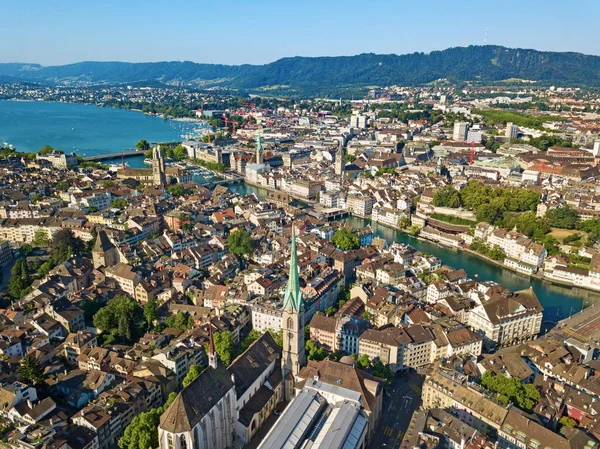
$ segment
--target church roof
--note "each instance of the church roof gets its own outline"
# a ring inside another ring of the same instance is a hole
[[[215,368],[208,366],[193,382],[181,391],[160,418],[160,427],[164,430],[171,433],[179,433],[191,430],[234,386],[231,376],[225,367],[220,364]]]
[[[289,274],[288,286],[285,293],[283,303],[284,309],[288,309],[290,311],[299,312],[302,305],[302,300],[300,288],[298,269],[298,265],[296,243],[295,226],[292,226],[292,232],[291,255]]]
[[[280,358],[281,354],[281,348],[277,345],[269,332],[265,332],[261,337],[251,344],[247,350],[233,361],[227,370],[234,376],[236,392],[238,398],[242,396],[254,383],[258,378],[262,376],[272,362]]]

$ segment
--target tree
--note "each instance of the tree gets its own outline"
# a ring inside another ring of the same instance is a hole
[[[275,342],[279,347],[283,347],[283,331],[281,328],[279,331],[275,331],[271,329],[267,330],[271,335],[273,338]]]
[[[254,329],[252,329],[249,333],[247,337],[241,342],[242,351],[244,351],[255,341],[261,336],[261,333]]]
[[[415,224],[410,227],[408,231],[409,234],[414,237],[418,235],[421,229],[418,225]]]
[[[381,378],[386,379],[386,383],[390,383],[393,377],[393,373],[391,368],[388,364],[384,365],[381,361],[377,361],[373,367],[373,375],[374,375]]]
[[[182,382],[182,384],[183,388],[184,388],[191,384],[202,372],[202,368],[197,365],[192,365],[188,371]]]
[[[448,185],[438,190],[434,195],[433,202],[434,206],[441,207],[459,208],[461,205],[461,194],[452,186]]]
[[[361,316],[365,321],[369,321],[370,322],[373,318],[373,314],[370,312],[365,310],[362,314]]]
[[[369,367],[370,365],[370,360],[367,354],[363,354],[357,358],[357,365],[360,369],[364,369]]]
[[[498,395],[502,395],[512,402],[519,408],[527,412],[531,411],[540,396],[539,392],[533,384],[522,384],[519,379],[515,377],[509,378],[503,374],[496,375],[487,370],[481,378],[481,385],[492,392]]]
[[[62,180],[57,183],[55,187],[56,187],[57,190],[65,192],[70,188],[69,183],[66,181]]]
[[[311,340],[307,340],[305,344],[305,349],[308,359],[318,361],[323,360],[327,355],[327,351],[323,348],[318,346]]]
[[[114,200],[113,200],[110,207],[123,210],[127,208],[128,204],[127,200],[124,198],[118,198]]]
[[[140,141],[136,143],[136,149],[139,151],[147,151],[150,149],[150,145],[147,141],[146,139],[141,139]]]
[[[46,155],[54,152],[55,151],[53,147],[49,145],[44,145],[38,152],[38,154],[42,155]]]
[[[408,216],[404,215],[398,219],[398,221],[397,226],[401,229],[405,229],[409,227],[410,225],[410,219]]]
[[[342,227],[334,233],[333,240],[333,244],[339,249],[343,251],[351,250],[360,248],[360,238],[356,232],[352,231],[345,227]]]
[[[21,360],[18,370],[20,377],[26,382],[32,385],[37,385],[43,383],[45,379],[44,369],[40,362],[30,353],[24,356]]]
[[[119,439],[118,444],[121,449],[146,449],[159,447],[158,438],[158,426],[160,421],[160,417],[169,406],[173,402],[178,395],[173,391],[169,396],[167,402],[162,406],[140,414],[136,415],[126,429],[122,437]]]
[[[331,316],[335,314],[336,310],[334,307],[331,306],[327,308],[324,313],[328,316]]]
[[[148,327],[151,327],[153,323],[158,317],[158,305],[156,299],[152,298],[144,306],[144,317],[146,320]]]
[[[232,333],[228,331],[225,331],[214,334],[213,338],[214,340],[215,350],[223,364],[228,367],[233,358],[234,352],[234,341]]]
[[[36,247],[45,247],[49,246],[50,242],[47,232],[41,229],[38,229],[35,233],[32,241],[32,245]]]
[[[31,282],[29,275],[29,269],[26,259],[21,257],[16,260],[11,270],[11,276],[8,282],[8,289],[9,293],[13,298],[18,299],[22,296],[24,291],[28,288]]]
[[[550,226],[559,228],[568,229],[574,229],[580,224],[580,219],[576,209],[571,206],[567,205],[563,207],[554,208],[547,211],[546,216],[548,220]]]
[[[574,419],[567,416],[564,416],[560,418],[559,423],[563,426],[565,426],[569,428],[573,428],[577,426],[577,421]]]
[[[180,197],[184,195],[185,191],[184,187],[180,184],[175,184],[168,187],[167,186],[166,192],[175,197]]]
[[[60,264],[74,255],[80,255],[85,253],[86,249],[84,242],[80,239],[75,237],[72,231],[67,228],[63,228],[53,234],[52,240],[50,245],[52,253],[51,255],[52,259],[56,264]]]
[[[33,250],[33,249],[32,245],[25,243],[19,248],[19,252],[22,258],[23,257],[27,257],[32,254]]]
[[[175,314],[167,318],[166,323],[167,327],[183,330],[190,329],[193,325],[193,317],[186,312],[180,311]]]
[[[243,258],[248,255],[252,254],[254,250],[254,243],[250,235],[246,230],[242,229],[237,229],[230,233],[228,237],[229,251],[233,254],[241,258]]]
[[[181,160],[187,157],[188,153],[187,154],[187,150],[183,145],[179,144],[173,150],[173,158],[179,160]]]
[[[106,306],[102,308],[94,315],[93,320],[94,325],[104,333],[112,335],[114,337],[120,337],[130,341],[137,330],[135,326],[135,316],[138,309],[137,303],[127,296],[118,295],[111,299]]]

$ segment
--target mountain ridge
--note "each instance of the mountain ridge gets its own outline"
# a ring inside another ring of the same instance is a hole
[[[57,66],[43,66],[32,63],[0,63],[0,76],[21,81],[48,84],[112,84],[157,81],[164,83],[197,86],[209,86],[220,85],[239,89],[262,90],[274,87],[287,89],[291,92],[311,91],[315,92],[347,88],[363,88],[367,86],[403,85],[410,86],[423,85],[439,79],[447,79],[453,82],[472,81],[498,81],[515,78],[562,85],[573,85],[600,87],[600,56],[588,55],[575,52],[550,52],[488,45],[484,46],[455,47],[426,53],[418,52],[400,55],[367,53],[351,56],[287,57],[262,65],[245,64],[241,65],[209,64],[184,61],[145,62],[140,63],[87,61]]]

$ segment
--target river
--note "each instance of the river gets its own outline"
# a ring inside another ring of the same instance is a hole
[[[376,236],[391,241],[408,244],[420,251],[433,255],[441,259],[443,263],[454,268],[463,268],[473,278],[476,274],[479,281],[494,281],[514,291],[533,288],[536,294],[544,308],[544,329],[550,324],[567,317],[600,300],[600,294],[586,290],[555,285],[538,279],[528,277],[498,266],[472,254],[448,248],[441,247],[433,243],[412,237],[405,233],[376,223],[371,223],[371,220],[354,217],[349,217],[342,220],[356,228],[361,228],[370,224]],[[268,191],[244,184],[239,184],[228,187],[233,191],[242,194],[256,194],[260,199],[264,199]]]

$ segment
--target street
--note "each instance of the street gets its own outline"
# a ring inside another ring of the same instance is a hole
[[[412,371],[411,373],[401,378],[394,378],[390,385],[386,387],[383,403],[382,415],[368,447],[372,449],[385,447],[394,449],[399,447],[410,422],[412,415],[419,407],[421,399],[421,389],[424,377]]]

